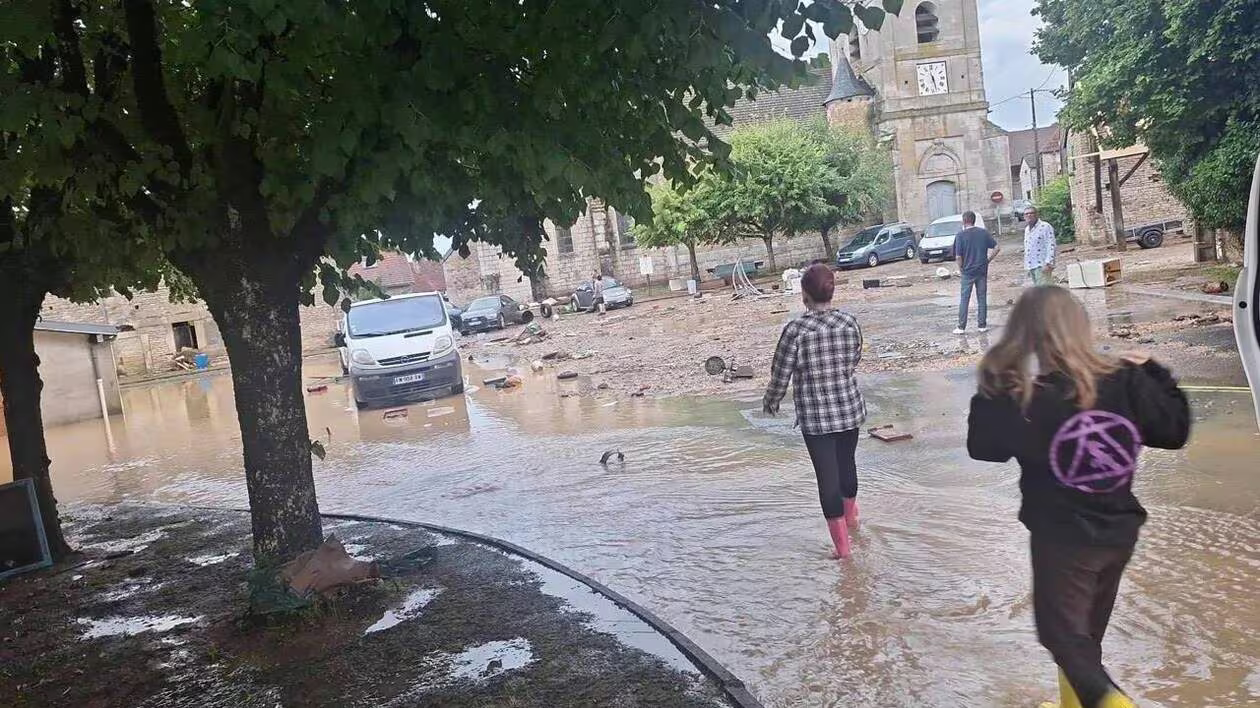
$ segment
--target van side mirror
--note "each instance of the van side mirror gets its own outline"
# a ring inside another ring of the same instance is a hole
[[[334,336],[334,342],[337,347],[346,347],[347,345],[345,335],[341,332],[337,332]]]

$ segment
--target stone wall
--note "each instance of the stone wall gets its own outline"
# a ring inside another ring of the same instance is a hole
[[[79,304],[51,296],[45,299],[41,315],[45,320],[126,325],[133,330],[121,332],[113,345],[118,374],[123,377],[134,377],[171,370],[170,358],[176,353],[175,323],[189,323],[195,333],[199,350],[210,355],[212,361],[226,358],[226,351],[219,328],[203,302],[171,303],[168,288],[161,286],[153,292],[135,293],[131,300],[116,294],[95,303]],[[303,353],[310,353],[333,348],[332,338],[341,315],[340,307],[330,307],[317,297],[315,306],[300,308]]]
[[[1073,213],[1078,239],[1091,244],[1109,243],[1113,241],[1113,218],[1109,179],[1106,161],[1101,164],[1102,210],[1097,209],[1095,158],[1088,156],[1098,152],[1090,136],[1074,134],[1069,137],[1069,154],[1077,157],[1069,158],[1071,194],[1073,205]],[[1157,222],[1183,220],[1187,233],[1192,233],[1193,227],[1190,215],[1185,206],[1170,193],[1153,161],[1147,158],[1120,188],[1124,224],[1127,229]],[[1117,159],[1119,175],[1122,179],[1142,160],[1140,154]]]

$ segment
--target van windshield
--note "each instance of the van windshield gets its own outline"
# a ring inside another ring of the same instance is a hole
[[[925,235],[930,238],[949,236],[955,236],[963,229],[961,221],[949,221],[930,224]]]
[[[379,302],[351,307],[347,318],[350,337],[374,337],[435,328],[444,324],[447,316],[443,302],[438,296],[421,296],[386,300]]]
[[[858,233],[842,250],[854,249],[862,247],[872,243],[877,235],[880,231],[882,227],[869,228]]]

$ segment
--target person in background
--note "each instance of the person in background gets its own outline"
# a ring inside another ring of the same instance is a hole
[[[597,273],[594,278],[592,284],[592,290],[593,294],[592,307],[593,311],[597,310],[600,314],[604,314],[606,310],[604,299],[604,295],[605,285],[602,273]]]
[[[834,274],[827,265],[815,264],[806,269],[801,281],[802,297],[807,312],[785,325],[773,358],[771,377],[763,398],[763,410],[770,415],[776,415],[791,381],[796,415],[796,425],[800,428],[816,474],[820,502],[837,558],[847,558],[851,553],[849,531],[858,527],[858,485],[855,454],[860,428],[866,417],[866,404],[855,377],[855,370],[861,359],[863,342],[860,326],[853,316],[832,306],[835,284]]]
[[[995,462],[1019,461],[1022,499],[1019,517],[1030,533],[1034,618],[1039,639],[1058,664],[1061,707],[1124,708],[1136,705],[1113,684],[1102,662],[1102,642],[1116,599],[1121,577],[1131,557],[1147,513],[1131,491],[1141,446],[1178,450],[1186,444],[1191,429],[1188,401],[1168,369],[1140,354],[1116,359],[1098,353],[1086,309],[1065,289],[1051,286],[1027,289],[1015,305],[1000,341],[986,353],[979,367],[979,390],[971,402],[967,444],[972,459]]]
[[[1049,223],[1039,219],[1039,213],[1035,206],[1029,206],[1025,211],[1024,263],[1034,286],[1054,285],[1053,274],[1056,257],[1057,244],[1054,229]]]
[[[963,230],[956,236],[954,250],[961,271],[961,295],[958,318],[958,327],[953,334],[965,334],[968,318],[971,297],[973,286],[976,294],[978,331],[983,333],[988,331],[987,320],[987,279],[989,266],[1001,250],[999,245],[987,229],[976,226],[976,214],[970,210],[962,214]]]

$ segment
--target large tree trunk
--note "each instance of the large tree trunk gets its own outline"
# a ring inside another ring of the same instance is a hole
[[[773,236],[763,236],[762,239],[767,252],[767,258],[768,268],[771,273],[778,272],[773,246]]]
[[[62,532],[56,501],[52,487],[41,410],[41,394],[43,383],[38,373],[39,359],[34,346],[34,328],[45,293],[41,288],[20,286],[22,278],[11,273],[0,273],[0,278],[7,282],[0,283],[0,395],[3,399],[8,442],[15,480],[31,479],[35,487],[49,547],[54,560],[59,560],[71,552]]]
[[[687,241],[686,245],[689,255],[691,270],[691,277],[695,282],[698,289],[701,281],[696,249],[696,245],[694,241]]]
[[[313,479],[310,444],[301,383],[301,338],[299,324],[299,284],[305,265],[291,252],[285,254],[282,241],[268,250],[269,233],[246,240],[255,246],[250,250],[225,249],[179,264],[194,281],[220,328],[231,365],[251,514],[256,566],[266,566],[284,562],[322,543],[322,530]]]
[[[830,234],[832,227],[825,225],[820,228],[821,237],[824,245],[824,257],[829,260],[835,257],[836,254],[833,248],[832,242],[830,238]]]

